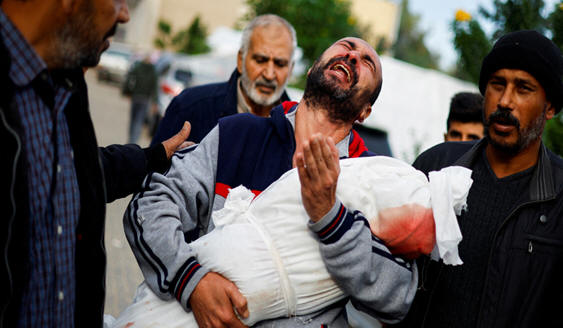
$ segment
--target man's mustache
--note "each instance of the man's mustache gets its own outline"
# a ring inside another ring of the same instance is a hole
[[[276,81],[269,81],[262,77],[258,77],[255,81],[254,83],[256,87],[262,86],[271,88],[275,89],[279,86],[278,85]]]
[[[486,122],[488,127],[489,126],[494,123],[498,123],[504,125],[510,125],[514,126],[518,129],[520,127],[520,123],[518,119],[512,115],[509,109],[501,108],[499,107],[499,108],[489,116],[487,122]]]

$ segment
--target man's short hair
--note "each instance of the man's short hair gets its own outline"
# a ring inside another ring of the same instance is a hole
[[[294,52],[297,46],[297,39],[295,30],[291,24],[288,21],[281,17],[273,14],[267,14],[255,17],[243,30],[240,50],[242,53],[242,58],[245,59],[247,55],[250,44],[251,37],[253,32],[255,28],[260,27],[264,27],[272,25],[279,25],[283,26],[287,29],[291,36],[292,42],[291,61],[293,61]]]
[[[450,103],[450,109],[447,121],[447,130],[449,130],[451,122],[455,122],[470,123],[470,122],[483,123],[483,112],[484,100],[483,96],[477,93],[461,92],[453,96]]]
[[[563,104],[563,57],[560,49],[550,40],[537,31],[529,30],[522,30],[509,33],[499,38],[488,55],[484,58],[480,73],[479,88],[483,95],[491,75],[497,71],[504,68],[509,69],[516,69],[526,71],[536,79],[544,89],[547,99],[555,109],[556,113],[560,111]]]

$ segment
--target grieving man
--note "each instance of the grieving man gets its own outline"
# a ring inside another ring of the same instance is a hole
[[[299,104],[287,102],[273,109],[269,118],[247,114],[231,116],[220,120],[218,125],[197,145],[175,154],[171,168],[165,175],[153,174],[147,177],[144,191],[134,197],[124,217],[126,235],[148,284],[154,293],[164,299],[176,298],[187,311],[192,311],[199,325],[213,327],[242,327],[239,317],[248,317],[247,301],[234,284],[200,264],[189,244],[215,228],[210,220],[212,211],[221,209],[231,188],[242,185],[258,194],[294,166],[299,168],[302,187],[303,203],[311,220],[310,231],[319,236],[321,252],[329,273],[357,307],[387,322],[396,322],[404,316],[416,291],[417,271],[411,262],[393,256],[384,242],[372,233],[362,213],[346,208],[334,195],[339,158],[370,155],[352,126],[355,121],[363,121],[371,112],[371,108],[381,91],[382,75],[380,59],[374,49],[363,40],[349,37],[339,40],[326,50],[310,69],[303,98]],[[345,299],[314,313],[259,322],[257,326],[295,327],[312,326],[346,327]]]

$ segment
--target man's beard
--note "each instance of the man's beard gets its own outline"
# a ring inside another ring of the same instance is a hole
[[[287,84],[288,80],[287,78],[285,82],[282,86],[279,86],[276,80],[269,81],[260,76],[256,80],[252,81],[248,76],[247,70],[245,65],[243,63],[242,68],[241,83],[244,91],[251,100],[255,103],[262,106],[269,106],[277,102],[280,98]],[[264,95],[260,93],[256,88],[260,85],[269,87],[274,88],[274,92],[270,95]]]
[[[544,108],[542,114],[532,121],[528,127],[524,129],[521,129],[519,120],[511,114],[510,109],[499,108],[488,117],[484,119],[485,129],[485,135],[493,146],[505,153],[515,155],[530,145],[534,141],[541,137],[546,120],[545,116],[546,108]],[[504,142],[501,140],[497,140],[489,134],[489,127],[496,122],[506,125],[511,125],[515,127],[517,132],[517,140],[513,143]]]
[[[99,62],[105,40],[109,37],[114,34],[117,27],[117,23],[101,40],[94,28],[94,9],[92,0],[84,0],[77,14],[70,16],[68,21],[55,36],[55,39],[52,45],[53,49],[52,53],[55,54],[51,60],[53,67],[69,69],[80,67],[95,67]]]
[[[353,123],[356,119],[363,109],[365,104],[369,102],[367,98],[367,90],[363,92],[357,87],[358,77],[355,67],[346,57],[339,57],[331,59],[324,66],[318,61],[315,62],[308,77],[303,97],[303,100],[308,106],[321,108],[327,111],[329,119],[334,122]],[[327,78],[324,73],[327,70],[337,61],[341,61],[346,63],[350,70],[351,80],[351,84],[348,89],[344,89],[332,78]]]

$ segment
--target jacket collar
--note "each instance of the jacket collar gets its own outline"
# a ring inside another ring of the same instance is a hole
[[[552,168],[547,149],[543,143],[541,143],[540,148],[538,162],[533,172],[530,187],[530,201],[536,201],[549,199],[556,196],[556,193]],[[478,142],[466,153],[453,164],[456,165],[471,168],[474,164],[478,156],[482,154],[485,148],[488,143],[487,138],[483,138]]]
[[[239,77],[241,76],[236,68],[235,69],[227,82],[227,91],[222,111],[219,117],[235,114],[237,113],[237,85]],[[280,104],[286,101],[290,101],[289,97],[285,89],[280,98]]]

